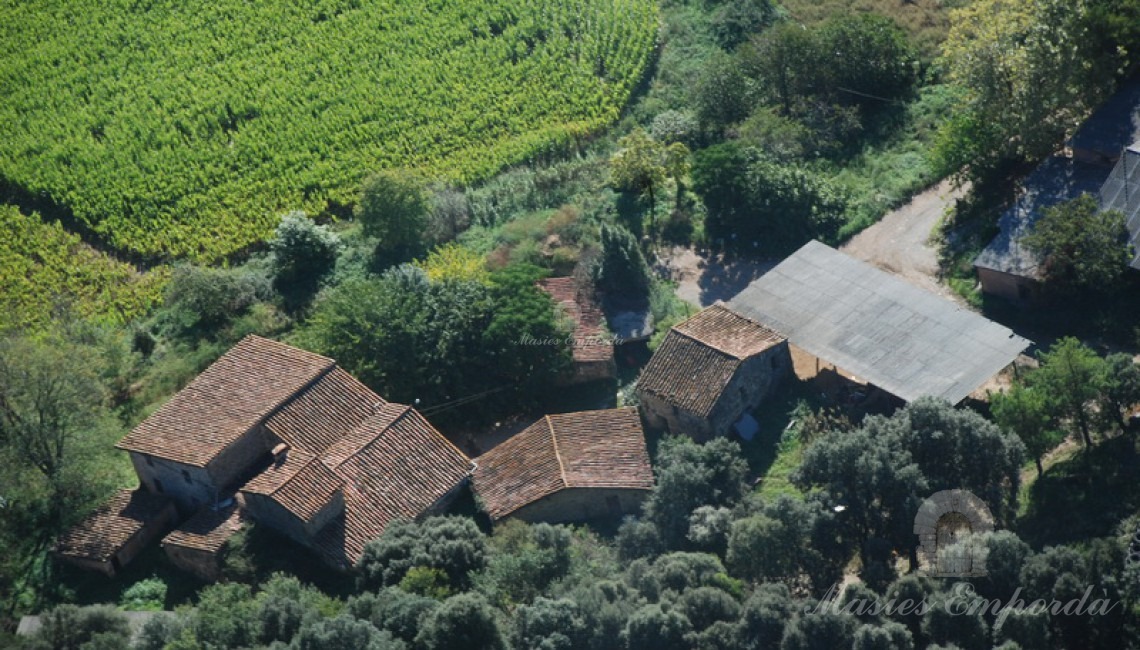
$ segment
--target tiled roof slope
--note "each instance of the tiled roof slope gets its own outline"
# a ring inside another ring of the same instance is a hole
[[[243,527],[245,520],[242,506],[239,495],[230,506],[216,510],[208,506],[201,509],[185,522],[161,540],[164,545],[178,546],[211,553],[219,552],[227,541]]]
[[[574,362],[607,361],[612,360],[614,355],[612,343],[605,338],[604,317],[602,311],[589,295],[579,291],[573,277],[560,277],[540,280],[537,284],[543,290],[557,303],[574,322],[572,353]]]
[[[414,519],[422,514],[470,476],[473,465],[470,460],[444,437],[420,414],[407,405],[387,404],[324,454],[320,460],[344,480],[345,516],[339,517],[319,533],[316,546],[334,563],[346,566],[354,565],[367,542],[380,535],[389,522],[398,518]]]
[[[142,490],[123,489],[61,537],[56,543],[55,550],[60,555],[102,562],[107,561],[147,524],[160,516],[170,503],[169,498]]]
[[[718,304],[709,307],[671,329],[638,378],[638,389],[704,418],[709,415],[743,360],[786,340],[770,329],[732,312],[723,306]]]
[[[333,368],[313,385],[283,407],[265,422],[269,431],[295,449],[304,449],[313,453],[320,453],[357,426],[377,408],[387,402],[343,369]]]
[[[314,456],[303,451],[290,449],[286,454],[283,462],[276,461],[242,488],[242,492],[267,496],[301,520],[309,523],[332,499],[337,492],[343,488],[344,480]]]
[[[334,360],[253,335],[245,338],[220,358],[119,442],[117,448],[151,455],[177,462],[201,467],[302,389],[333,367]]]
[[[509,515],[524,506],[565,488],[597,488],[652,489],[653,477],[637,408],[625,408],[549,415],[480,457],[473,477],[475,487],[489,515],[496,520]]]

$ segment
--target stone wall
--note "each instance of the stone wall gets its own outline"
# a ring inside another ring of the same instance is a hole
[[[730,434],[732,425],[736,423],[744,413],[754,410],[779,387],[792,371],[793,365],[788,344],[784,341],[758,354],[748,358],[743,362],[715,405],[709,417],[712,435]]]
[[[642,503],[649,493],[647,490],[594,488],[568,488],[557,492],[523,507],[508,516],[532,523],[544,522],[549,523],[571,522],[606,517],[618,517],[639,512]]]
[[[207,467],[215,485],[223,489],[235,487],[237,482],[247,474],[250,470],[264,455],[269,453],[274,443],[268,431],[261,425],[257,425],[224,449],[208,463]]]
[[[985,268],[976,268],[981,288],[984,293],[1012,301],[1034,301],[1039,295],[1041,283],[1035,280]]]
[[[131,460],[141,485],[151,492],[167,495],[173,499],[184,513],[194,512],[201,506],[212,502],[218,495],[218,491],[210,474],[206,468],[180,463],[136,452],[130,452]]]
[[[221,570],[221,553],[215,553],[176,545],[164,544],[163,547],[166,554],[173,564],[179,568],[205,581],[214,582],[220,578]]]

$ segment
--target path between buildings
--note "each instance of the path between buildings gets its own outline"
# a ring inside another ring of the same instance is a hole
[[[938,252],[930,242],[932,236],[947,208],[966,193],[964,188],[956,188],[947,180],[913,197],[909,203],[889,213],[877,223],[857,235],[840,248],[843,252],[895,275],[921,288],[961,303],[959,296],[938,280]]]
[[[880,221],[857,235],[840,249],[844,252],[938,295],[961,302],[957,295],[938,280],[938,257],[936,248],[928,242],[948,206],[964,194],[965,189],[954,189],[948,180],[943,182],[917,195],[907,204],[889,213]],[[732,260],[700,253],[689,248],[676,247],[662,251],[658,272],[678,283],[676,294],[684,300],[704,308],[719,300],[728,301],[754,280],[776,265],[779,260]]]

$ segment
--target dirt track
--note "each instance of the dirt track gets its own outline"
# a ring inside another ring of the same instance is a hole
[[[906,205],[888,214],[876,224],[861,232],[840,249],[846,253],[902,278],[924,289],[951,299],[960,300],[953,292],[938,281],[938,259],[936,249],[929,243],[933,232],[949,205],[964,194],[964,189],[953,189],[948,180],[916,196]]]

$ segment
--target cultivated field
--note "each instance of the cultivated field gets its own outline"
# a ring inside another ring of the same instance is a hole
[[[64,207],[116,249],[149,258],[184,257],[210,262],[264,238],[283,209],[305,208],[315,213],[352,202],[362,176],[378,168],[409,165],[436,176],[462,181],[476,179],[596,131],[615,119],[644,73],[655,42],[658,16],[652,0],[467,0],[436,2],[401,0],[330,0],[303,2],[224,0],[0,0],[0,180]]]

